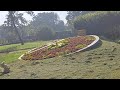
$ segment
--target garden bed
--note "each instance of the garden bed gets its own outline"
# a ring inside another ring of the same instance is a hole
[[[95,35],[89,35],[85,36],[80,36],[67,38],[53,41],[53,42],[47,45],[41,46],[43,47],[33,49],[22,55],[21,55],[19,59],[28,60],[40,60],[50,58],[52,58],[56,56],[65,55],[73,54],[77,52],[79,52],[88,48],[94,45],[99,41],[99,37]]]

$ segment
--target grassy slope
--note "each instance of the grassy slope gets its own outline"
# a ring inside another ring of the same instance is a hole
[[[5,51],[9,49],[18,50],[24,49],[28,49],[38,47],[41,45],[43,45],[47,42],[43,41],[40,41],[36,42],[29,42],[24,44],[26,45],[16,44],[8,45],[4,46],[0,46],[0,52],[3,51]]]
[[[7,63],[9,63],[17,60],[18,57],[30,49],[37,47],[39,47],[45,44],[46,43],[48,42],[46,41],[42,42],[44,41],[40,41],[38,42],[29,42],[24,44],[26,45],[15,44],[3,46],[0,46],[0,52],[6,52],[4,53],[0,53],[0,62],[5,61]]]
[[[57,57],[49,59],[42,60],[36,61],[27,61],[19,60],[13,63],[11,63],[9,64],[11,68],[11,73],[10,73],[6,75],[0,76],[0,78],[16,78],[20,79],[20,78],[24,79],[29,78],[29,79],[42,78],[42,79],[47,78],[51,79],[60,78],[68,79],[75,78],[79,79],[84,78],[104,78],[120,78],[120,45],[113,42],[110,42],[102,40],[103,44],[98,48],[88,51],[82,52],[65,57]]]

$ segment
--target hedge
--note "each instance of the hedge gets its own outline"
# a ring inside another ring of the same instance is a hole
[[[109,33],[110,34],[115,31],[116,33],[116,30],[113,30],[120,25],[120,11],[97,11],[93,13],[84,14],[86,15],[81,15],[77,17],[73,20],[74,27],[76,30],[85,29],[87,30],[87,34],[91,34],[104,35],[109,37]],[[117,35],[118,33],[120,31],[117,31]],[[118,28],[117,30],[119,30]]]

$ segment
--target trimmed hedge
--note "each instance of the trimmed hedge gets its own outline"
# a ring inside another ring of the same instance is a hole
[[[120,30],[115,27],[119,27],[120,23],[120,11],[97,11],[93,13],[84,14],[86,15],[81,15],[75,18],[73,22],[74,23],[74,27],[76,30],[85,29],[87,30],[87,34],[91,34],[102,35],[107,37],[111,37],[110,36],[115,30],[115,34],[116,33],[118,34],[120,31]],[[116,37],[115,38],[113,37],[110,39],[115,39]]]

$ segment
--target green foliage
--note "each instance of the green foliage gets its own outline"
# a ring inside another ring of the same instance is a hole
[[[38,40],[50,40],[54,38],[54,34],[55,34],[51,28],[47,27],[44,27],[40,29],[41,30],[37,32],[36,35]]]
[[[4,27],[4,29],[7,29],[8,30],[8,29],[12,32],[9,33],[10,34],[9,36],[11,35],[12,36],[12,34],[14,34],[14,33],[17,34],[18,38],[20,41],[22,46],[24,44],[23,40],[22,41],[21,34],[19,33],[18,29],[21,30],[23,26],[27,25],[27,22],[26,19],[23,16],[24,14],[19,12],[19,11],[8,11],[8,14],[6,19],[8,20],[4,21],[3,27]],[[30,14],[31,16],[33,15],[33,12],[32,11],[28,11],[27,13]],[[15,39],[16,35],[15,35],[12,37],[12,40],[14,40]],[[11,34],[10,33],[11,33]],[[13,38],[14,38],[14,39]],[[9,40],[8,40],[9,41]],[[11,41],[11,40],[10,40]],[[13,41],[12,42],[13,42]]]
[[[0,44],[7,44],[9,42],[5,39],[0,39]]]
[[[68,28],[70,28],[75,34],[74,29],[74,24],[73,20],[78,16],[82,16],[88,13],[91,13],[92,12],[92,13],[96,11],[94,11],[68,11],[67,15],[68,14],[66,17],[67,22],[68,26]]]
[[[115,32],[119,32],[119,30],[118,30],[114,27],[118,27],[120,23],[120,11],[97,11],[93,13],[90,13],[76,17],[73,22],[74,22],[74,27],[76,30],[85,29],[87,30],[87,34],[92,34],[103,35],[107,37],[110,37],[112,33],[114,33],[118,34]],[[116,35],[114,35],[109,39],[114,39],[117,37],[113,37]]]
[[[93,23],[93,24],[97,25],[95,23],[99,24],[100,26],[101,22],[103,24],[107,22],[108,24],[108,21],[112,21],[116,18],[115,17],[117,18],[117,15],[119,18],[120,12],[118,11],[97,11],[93,13],[89,13],[81,16],[76,17],[74,21],[74,25],[76,29],[80,29],[84,28],[89,24]],[[85,25],[86,23],[87,25]]]
[[[81,11],[68,11],[67,13],[68,15],[66,17],[68,27],[66,27],[74,32],[74,28],[72,20],[73,22],[74,18],[80,15],[81,15]]]
[[[20,39],[21,39],[21,43],[24,42],[34,41],[41,40],[47,40],[56,39],[56,36],[55,35],[57,31],[65,31],[66,27],[67,26],[65,26],[63,21],[59,19],[59,16],[55,13],[51,12],[47,13],[39,13],[36,15],[31,11],[27,11],[27,13],[33,16],[34,16],[31,22],[28,23],[23,16],[25,12],[24,13],[17,11],[8,11],[7,18],[7,19],[1,27],[0,25],[0,40],[0,44],[7,44],[20,43]],[[5,42],[2,40],[1,39],[4,39],[6,42]]]
[[[78,17],[81,13],[81,11],[68,11],[67,15],[68,14],[66,17],[66,19],[68,22],[69,24],[77,15]]]
[[[39,30],[44,27],[49,27],[53,30],[55,31],[59,31],[63,30],[63,32],[65,28],[64,27],[64,22],[58,18],[60,17],[55,13],[51,12],[49,13],[39,13],[35,16],[33,17],[33,21],[30,23],[32,27],[36,30]]]

